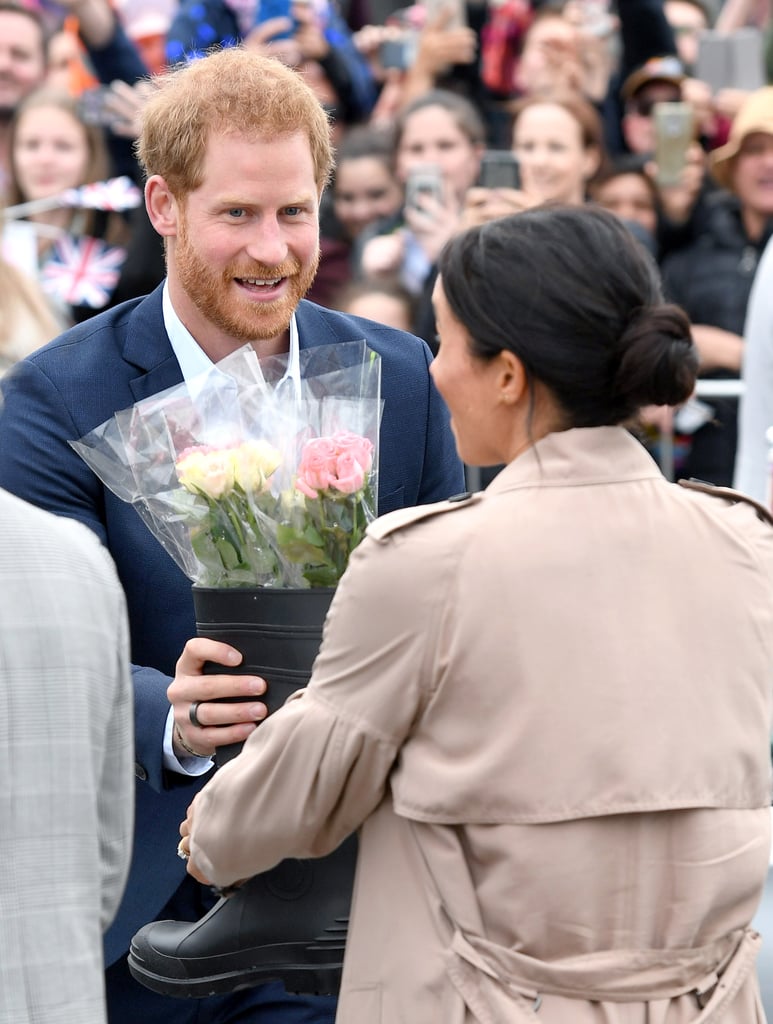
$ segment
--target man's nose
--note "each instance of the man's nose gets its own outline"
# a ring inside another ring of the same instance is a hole
[[[288,248],[284,235],[283,227],[276,218],[264,217],[257,222],[247,247],[248,255],[256,261],[269,266],[278,266],[287,258]]]

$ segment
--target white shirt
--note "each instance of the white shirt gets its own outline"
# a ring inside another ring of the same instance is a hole
[[[173,350],[181,369],[184,381],[189,384],[197,377],[212,370],[214,364],[181,321],[174,308],[169,294],[168,281],[163,286],[162,301],[162,308],[164,324]],[[165,768],[184,774],[195,776],[204,774],[211,768],[212,758],[198,758],[191,756],[179,760],[174,751],[173,742],[174,716],[171,706],[165,728],[163,744]],[[293,368],[297,368],[299,357],[299,339],[295,314],[293,313],[290,323],[290,343],[288,367],[283,380],[293,373]]]

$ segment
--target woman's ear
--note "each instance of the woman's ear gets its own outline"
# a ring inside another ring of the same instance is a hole
[[[503,348],[498,357],[499,363],[497,377],[497,384],[500,401],[507,405],[515,405],[528,395],[528,381],[525,369],[521,360],[510,351]]]
[[[176,236],[178,232],[179,208],[177,201],[169,189],[164,178],[159,175],[152,175],[147,181],[145,187],[145,200],[147,212],[152,225],[156,232],[163,238]]]

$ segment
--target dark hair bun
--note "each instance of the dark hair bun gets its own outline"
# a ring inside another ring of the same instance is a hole
[[[694,390],[699,361],[697,351],[691,336],[690,321],[683,309],[673,304],[661,304],[639,310],[631,319],[619,340],[620,361],[613,386],[623,401],[627,398],[632,407],[637,408],[646,405],[677,405],[687,400]]]

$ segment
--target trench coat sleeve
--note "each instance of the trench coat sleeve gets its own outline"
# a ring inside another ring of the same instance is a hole
[[[397,754],[431,696],[439,621],[446,592],[441,565],[435,563],[430,581],[416,567],[416,545],[367,537],[355,553],[334,598],[325,627],[322,646],[308,687],[296,694],[251,735],[239,756],[219,770],[196,799],[191,838],[192,858],[214,884],[225,885],[266,870],[286,857],[325,856],[356,830],[381,801]]]

